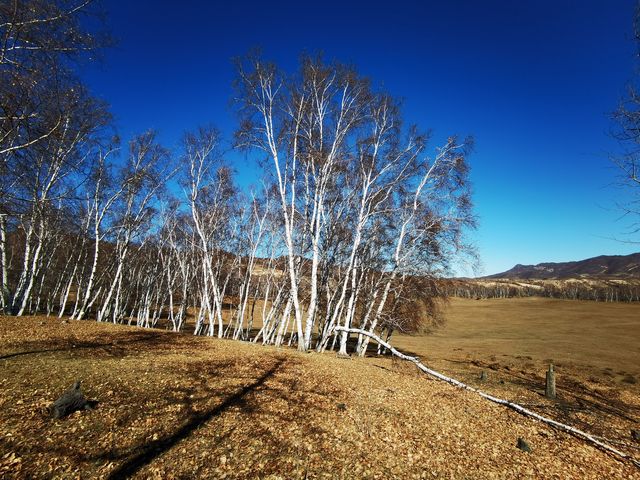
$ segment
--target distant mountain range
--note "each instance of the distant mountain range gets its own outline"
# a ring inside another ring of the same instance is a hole
[[[525,265],[519,264],[507,271],[488,276],[483,278],[520,279],[558,279],[581,278],[640,278],[640,252],[623,256],[616,255],[610,256],[603,255],[579,261],[554,263],[542,263],[535,265]]]

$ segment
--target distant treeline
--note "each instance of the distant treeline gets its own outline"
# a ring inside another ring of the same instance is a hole
[[[612,302],[640,302],[640,279],[584,279],[548,280],[476,279],[449,280],[443,287],[446,295],[464,298],[486,299],[491,298],[542,297],[576,300],[586,300]]]

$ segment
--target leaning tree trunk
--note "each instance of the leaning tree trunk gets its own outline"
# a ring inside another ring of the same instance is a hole
[[[339,326],[335,330],[364,335],[374,340],[399,358],[409,361],[415,364],[417,368],[427,374],[452,385],[477,394],[481,397],[491,402],[502,405],[523,415],[537,420],[586,441],[607,452],[615,455],[623,459],[628,460],[638,467],[640,467],[640,462],[630,455],[620,451],[585,432],[536,413],[516,403],[493,396],[450,377],[448,377],[436,371],[429,368],[420,361],[419,358],[406,355],[396,349],[376,335],[364,330],[351,328],[349,329]]]

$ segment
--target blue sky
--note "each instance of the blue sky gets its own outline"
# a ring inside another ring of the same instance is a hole
[[[475,136],[475,150],[470,158],[479,228],[472,236],[481,256],[484,275],[506,270],[515,264],[575,260],[603,254],[627,254],[640,250],[640,246],[618,241],[628,229],[631,220],[621,219],[614,203],[624,200],[624,194],[613,186],[617,173],[607,158],[620,149],[610,135],[609,113],[616,108],[636,70],[632,32],[634,1],[453,1],[391,2],[377,6],[372,2],[232,2],[141,0],[126,2],[104,0],[110,27],[120,46],[107,52],[101,65],[85,66],[82,73],[93,92],[110,103],[122,139],[151,128],[158,129],[163,144],[174,149],[184,131],[202,124],[214,124],[230,138],[237,122],[232,101],[233,59],[255,47],[285,68],[294,69],[301,52],[323,52],[326,58],[353,64],[378,86],[403,99],[406,121],[434,130],[436,140],[453,133]],[[230,155],[242,186],[257,180],[258,171],[251,160],[239,155]]]

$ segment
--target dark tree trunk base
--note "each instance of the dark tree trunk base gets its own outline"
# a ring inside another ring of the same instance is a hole
[[[90,408],[90,404],[84,396],[80,389],[80,381],[76,381],[73,386],[54,402],[49,406],[49,411],[52,417],[57,419],[62,418],[76,411],[84,409]]]

